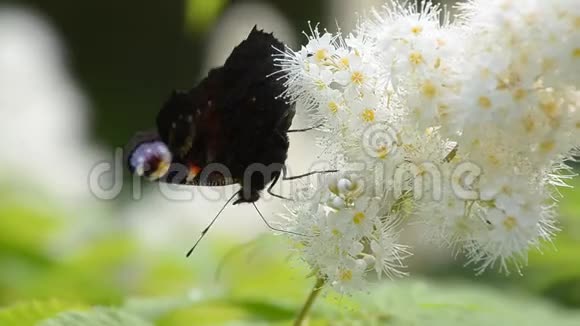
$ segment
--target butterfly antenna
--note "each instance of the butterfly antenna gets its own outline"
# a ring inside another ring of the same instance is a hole
[[[268,228],[269,228],[274,231],[295,235],[303,237],[308,237],[308,236],[303,234],[291,231],[279,229],[272,226],[263,215],[260,211],[257,206],[253,201],[252,203],[257,212]]]
[[[190,257],[190,256],[207,233],[212,226],[217,220],[226,207],[227,207],[237,194],[238,193],[234,193],[222,207],[217,214],[212,220],[209,224],[202,232],[200,236],[193,246],[186,255],[186,257]]]

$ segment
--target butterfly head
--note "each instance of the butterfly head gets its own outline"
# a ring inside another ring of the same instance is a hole
[[[156,180],[161,178],[167,174],[171,165],[172,159],[171,153],[165,144],[159,140],[152,140],[154,141],[143,142],[139,144],[132,149],[129,155],[128,160],[129,167],[131,171],[139,176],[145,177],[150,180]]]

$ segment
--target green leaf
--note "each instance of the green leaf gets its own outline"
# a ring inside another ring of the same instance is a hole
[[[0,304],[7,304],[19,299],[28,300],[28,297],[22,294],[30,289],[30,280],[39,278],[49,268],[55,264],[55,260],[51,256],[48,249],[63,225],[59,215],[58,210],[50,207],[50,203],[46,203],[42,208],[31,205],[26,201],[17,197],[0,194],[0,237]],[[29,296],[33,298],[39,298],[36,296]]]
[[[359,322],[363,325],[430,325],[461,326],[514,325],[539,326],[552,325],[567,326],[578,325],[580,320],[580,313],[557,308],[548,302],[533,299],[505,291],[464,283],[449,283],[435,284],[420,280],[397,280],[379,286],[368,295],[358,295],[353,298],[359,303],[359,309],[343,313],[337,319],[345,319]]]
[[[188,297],[160,297],[158,298],[131,298],[123,305],[123,310],[142,317],[148,320],[156,320],[177,310],[190,306],[195,301]]]
[[[44,260],[44,251],[49,240],[53,238],[61,224],[53,213],[16,202],[4,202],[0,207],[0,247],[0,254],[11,253],[20,255],[27,258]]]
[[[78,311],[64,312],[53,318],[44,321],[37,326],[121,326],[153,326],[153,324],[127,312],[118,309],[106,308],[96,308],[89,311]]]
[[[222,301],[218,301],[195,305],[182,309],[178,309],[157,320],[156,324],[160,326],[170,326],[191,325],[194,320],[196,325],[202,326],[205,325],[218,325],[233,321],[252,320],[252,314],[241,307],[237,307]]]
[[[225,256],[218,282],[226,285],[230,298],[254,301],[263,301],[281,303],[299,301],[306,297],[314,281],[306,277],[309,272],[306,266],[295,259],[289,262],[288,251],[288,246],[281,237],[265,236],[253,241],[234,254]]]
[[[77,251],[74,256],[65,258],[57,265],[53,266],[37,277],[28,280],[29,296],[42,297],[56,297],[72,301],[79,301],[104,305],[117,304],[123,302],[124,292],[131,287],[135,278],[127,276],[132,270],[129,260],[138,251],[134,240],[112,232],[112,233],[100,239],[91,242],[89,246],[84,247]]]
[[[38,322],[57,315],[59,313],[69,310],[74,309],[78,310],[83,308],[83,305],[66,303],[56,300],[51,300],[47,301],[35,301],[16,304],[0,310],[0,325],[5,326],[35,326]]]
[[[255,316],[260,316],[261,319],[271,321],[278,321],[291,320],[296,314],[297,309],[299,306],[294,307],[286,305],[255,301],[245,300],[241,300],[232,302],[234,305],[241,308]]]
[[[287,305],[279,304],[263,301],[241,300],[232,300],[225,298],[221,299],[208,301],[191,304],[186,307],[182,307],[168,313],[157,321],[157,325],[167,326],[190,325],[191,320],[195,320],[195,325],[214,325],[235,323],[254,325],[265,324],[270,325],[280,323],[287,323],[294,318],[300,306],[300,302],[293,305]]]

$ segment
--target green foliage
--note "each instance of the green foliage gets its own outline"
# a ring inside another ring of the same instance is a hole
[[[34,209],[27,205],[5,198],[0,197],[4,201],[0,207],[0,240],[0,255],[16,255],[22,258],[39,263],[42,263],[46,261],[43,254],[39,249],[46,245],[52,232],[59,230],[60,222],[53,213],[44,209]]]
[[[553,245],[547,244],[542,252],[533,252],[530,256],[530,267],[526,269],[524,278],[525,286],[571,307],[580,307],[580,215],[580,181],[576,179],[571,183],[575,187],[561,189],[562,195],[560,206],[560,231],[557,235]]]
[[[130,314],[121,310],[105,308],[98,308],[88,311],[74,311],[62,313],[53,318],[44,321],[38,324],[38,326],[109,326],[153,326],[153,324],[136,316]]]
[[[186,0],[186,21],[191,31],[198,33],[205,31],[217,18],[218,16],[225,7],[227,3],[227,0]]]
[[[572,312],[555,307],[549,303],[501,290],[493,290],[488,287],[466,283],[444,283],[438,284],[420,280],[404,280],[386,283],[373,291],[368,295],[360,295],[353,299],[360,304],[360,310],[356,311],[352,310],[344,314],[344,319],[353,321],[344,324],[405,326],[410,325],[480,326],[495,325],[514,325],[539,326],[552,325],[567,326],[577,325],[580,320],[580,312]]]
[[[69,300],[102,304],[112,304],[122,302],[125,291],[131,287],[131,277],[123,275],[130,273],[129,258],[136,252],[135,241],[118,234],[96,239],[87,247],[80,249],[77,253],[47,267],[43,274],[30,281],[33,292],[40,297],[55,296]]]
[[[158,325],[162,326],[185,325],[189,322],[195,322],[196,325],[217,325],[234,321],[259,322],[275,322],[291,320],[293,312],[285,308],[276,306],[265,302],[239,302],[217,301],[210,301],[202,304],[197,304],[171,312],[158,320]]]
[[[448,283],[436,284],[421,280],[402,280],[383,284],[367,294],[361,294],[349,299],[340,297],[338,304],[330,297],[315,306],[313,325],[390,325],[394,326],[417,325],[449,326],[478,325],[549,325],[570,326],[577,325],[580,320],[580,313],[562,309],[545,302],[513,293],[465,283]],[[266,297],[261,301],[236,300],[225,298],[196,301],[183,297],[179,298],[153,299],[143,300],[115,308],[98,308],[80,310],[80,306],[63,304],[55,301],[51,302],[22,304],[0,311],[0,324],[10,326],[34,325],[41,320],[40,326],[75,326],[80,325],[117,326],[130,325],[135,326],[158,325],[162,326],[235,324],[240,325],[290,325],[301,303],[297,301],[285,306],[270,303]],[[352,306],[352,302],[357,302],[357,307]]]
[[[245,300],[267,299],[271,302],[281,302],[287,300],[303,300],[311,286],[312,280],[305,278],[308,272],[305,266],[295,260],[290,261],[287,247],[279,238],[269,237],[262,237],[241,247],[235,248],[226,255],[222,261],[222,268],[216,276],[219,282],[228,286],[229,296]],[[273,287],[277,291],[272,291]]]
[[[230,239],[207,243],[189,260],[162,249],[152,252],[122,227],[108,219],[111,211],[90,213],[103,219],[91,224],[91,231],[75,246],[57,255],[54,244],[71,228],[72,220],[62,210],[33,208],[19,201],[4,201],[0,208],[0,305],[0,325],[15,326],[39,325],[46,326],[75,325],[158,325],[163,326],[200,325],[290,325],[314,283],[305,267],[294,260],[289,263],[288,250],[281,237],[262,237],[239,246]],[[423,280],[396,280],[372,288],[370,293],[352,297],[329,294],[321,297],[314,307],[309,325],[525,325],[580,325],[580,313],[553,305],[559,303],[580,309],[580,220],[577,215],[580,210],[580,193],[567,190],[562,203],[562,231],[556,239],[554,251],[548,244],[542,253],[532,253],[524,277],[517,275],[506,277],[491,271],[474,282],[460,282],[458,277],[474,279],[471,272],[460,268],[459,264],[447,266],[448,281],[439,283],[433,277]],[[452,273],[461,269],[462,274]]]
[[[2,203],[0,207],[0,304],[7,303],[19,298],[21,293],[31,290],[30,281],[42,276],[46,269],[54,263],[47,253],[50,237],[60,228],[61,222],[52,211],[32,208],[9,198],[1,196]]]
[[[32,301],[24,303],[15,304],[6,308],[0,309],[0,325],[7,326],[34,326],[39,322],[51,318],[59,313],[69,310],[76,309],[74,310],[82,309],[83,305],[65,303],[57,300],[51,300],[47,301]]]

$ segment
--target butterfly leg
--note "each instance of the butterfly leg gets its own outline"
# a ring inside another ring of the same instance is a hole
[[[287,170],[285,166],[284,166],[282,170],[282,181],[285,181],[294,180],[306,177],[317,174],[334,173],[339,171],[337,170],[331,170],[313,171],[300,175],[288,177],[287,174]],[[275,185],[280,179],[280,175],[276,175],[267,190],[268,193],[274,197],[286,200],[293,200],[291,199],[272,192],[272,189]]]
[[[324,125],[324,123],[320,123],[317,125],[312,127],[300,129],[291,129],[287,131],[288,133],[299,132],[304,132],[312,130],[319,128]]]
[[[274,197],[286,200],[293,200],[291,199],[278,194],[272,192],[272,188],[276,185],[280,178],[280,174],[277,174],[273,179],[270,185],[267,190],[268,194],[269,194]],[[284,166],[283,171],[285,171],[285,167]]]
[[[290,180],[294,180],[306,177],[317,174],[335,173],[339,171],[337,170],[330,170],[314,171],[300,175],[288,177],[285,172],[286,172],[284,168],[284,175],[282,180],[286,181]]]

